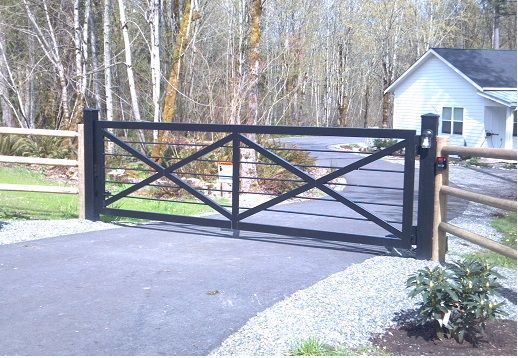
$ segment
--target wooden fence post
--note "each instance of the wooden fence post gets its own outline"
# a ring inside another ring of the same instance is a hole
[[[77,129],[78,133],[78,148],[77,152],[78,170],[78,175],[79,207],[79,219],[86,219],[85,200],[85,176],[84,145],[84,124],[79,124]]]
[[[439,226],[442,221],[447,222],[447,195],[441,192],[442,185],[448,185],[448,164],[445,169],[437,170],[435,174],[434,201],[433,234],[432,232],[432,260],[435,261],[444,262],[447,249],[447,239],[446,232],[439,228]],[[436,150],[437,156],[442,156],[442,148],[447,145],[448,139],[447,137],[436,137]]]

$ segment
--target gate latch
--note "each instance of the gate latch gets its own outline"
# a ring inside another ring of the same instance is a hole
[[[447,157],[440,156],[442,157],[436,157],[436,169],[439,170],[443,170],[447,169],[448,163]]]

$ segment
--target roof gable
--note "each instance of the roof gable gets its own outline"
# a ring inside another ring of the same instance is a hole
[[[516,50],[494,50],[472,49],[455,49],[431,48],[393,83],[384,92],[391,92],[412,73],[418,70],[427,59],[434,56],[463,78],[478,90],[484,90],[484,88],[499,89],[507,89],[516,88],[517,84],[516,75],[517,71],[516,66],[517,63]]]

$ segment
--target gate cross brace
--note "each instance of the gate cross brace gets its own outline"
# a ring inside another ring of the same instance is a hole
[[[405,147],[406,140],[401,141],[394,145],[379,152],[370,155],[318,179],[314,178],[310,175],[296,167],[279,156],[247,138],[238,134],[240,141],[259,152],[269,159],[296,175],[307,183],[299,187],[239,214],[238,219],[241,220],[308,190],[316,188],[324,192],[339,202],[365,217],[396,236],[401,237],[402,232],[370,212],[361,206],[347,199],[343,196],[325,185],[330,181],[379,159],[395,151]]]
[[[107,131],[103,129],[102,134],[123,149],[157,171],[157,173],[126,189],[111,197],[106,200],[106,205],[109,205],[118,200],[163,177],[165,177],[172,181],[185,190],[229,219],[232,219],[232,214],[227,210],[189,185],[172,173],[173,171],[178,169],[222,146],[229,142],[233,139],[234,135],[230,134],[193,154],[166,168],[160,165],[148,157],[142,154],[124,142]]]

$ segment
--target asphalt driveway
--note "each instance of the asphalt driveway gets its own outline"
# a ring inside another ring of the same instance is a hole
[[[182,225],[160,224],[101,231],[0,246],[0,355],[205,355],[215,348],[228,336],[243,325],[249,318],[287,296],[353,264],[358,263],[385,250],[341,243],[277,237],[244,232],[238,240],[223,230]]]

